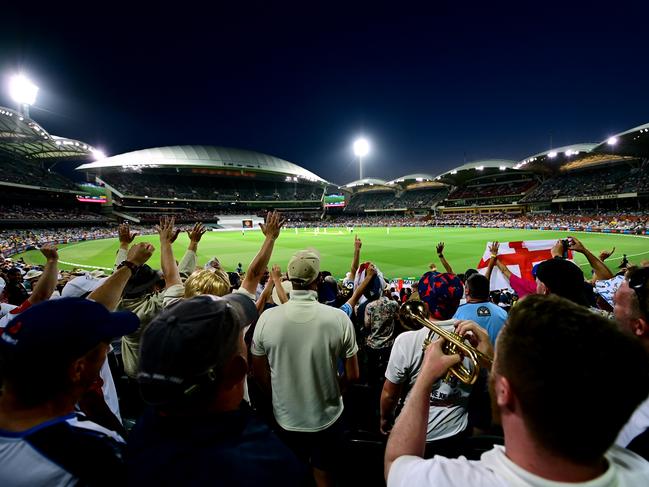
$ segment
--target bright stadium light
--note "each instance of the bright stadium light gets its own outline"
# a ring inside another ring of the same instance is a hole
[[[554,152],[549,152],[548,155],[549,158],[555,158],[557,156],[557,152],[556,152],[552,151]]]
[[[17,74],[10,77],[9,82],[9,94],[14,101],[19,104],[20,111],[24,114],[28,116],[28,107],[35,103],[37,94],[39,88],[34,84],[23,74]]]
[[[105,153],[103,151],[95,149],[92,149],[91,151],[96,160],[98,160],[105,159],[106,157]]]
[[[612,146],[617,144],[618,140],[616,137],[611,137],[607,140],[607,144]]]
[[[359,179],[363,179],[363,174],[362,161],[363,157],[369,153],[370,147],[368,140],[364,138],[358,138],[353,144],[353,149],[354,153],[359,159]]]

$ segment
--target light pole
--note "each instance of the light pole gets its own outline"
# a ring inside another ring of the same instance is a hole
[[[15,74],[9,80],[9,93],[11,97],[18,105],[19,110],[24,117],[29,117],[29,107],[35,103],[36,98],[39,88],[34,84],[23,74]]]
[[[353,149],[355,154],[359,159],[359,179],[363,179],[362,158],[369,153],[370,147],[369,142],[364,138],[360,138],[355,141],[353,145]]]

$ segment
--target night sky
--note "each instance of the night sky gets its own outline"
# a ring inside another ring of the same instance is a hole
[[[86,2],[77,8],[58,3],[50,12],[27,3],[28,12],[10,11],[2,6],[0,37],[0,105],[14,107],[4,88],[7,75],[18,70],[25,71],[42,90],[30,114],[52,134],[84,140],[111,155],[143,148],[180,144],[208,144],[245,148],[279,156],[309,169],[328,180],[342,184],[358,178],[358,167],[351,149],[354,137],[365,133],[374,147],[365,164],[365,175],[389,179],[417,171],[436,174],[468,161],[487,158],[519,159],[550,148],[578,142],[598,142],[615,133],[649,121],[649,8],[641,2],[587,3],[572,7],[546,1],[494,7],[497,2],[482,2],[482,7],[458,6],[441,2],[342,3],[328,2],[237,2],[238,9],[192,6],[191,2],[176,2],[174,7],[137,8],[130,4]]]

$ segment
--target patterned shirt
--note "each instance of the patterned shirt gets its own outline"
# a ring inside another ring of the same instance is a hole
[[[366,340],[366,345],[371,348],[378,349],[391,346],[393,342],[394,322],[399,306],[395,301],[384,296],[366,305],[364,321],[366,327],[370,328],[370,333]]]

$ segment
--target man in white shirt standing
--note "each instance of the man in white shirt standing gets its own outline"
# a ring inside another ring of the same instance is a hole
[[[479,461],[469,461],[464,458],[452,459],[439,456],[423,461],[430,393],[433,383],[461,359],[459,355],[446,356],[442,351],[442,340],[435,341],[427,349],[420,374],[388,441],[385,458],[385,473],[388,486],[434,485],[438,487],[457,485],[503,486],[510,485],[543,486],[568,486],[649,485],[649,463],[633,452],[612,445],[618,432],[649,391],[649,361],[640,344],[611,326],[610,321],[558,296],[531,295],[525,298],[512,310],[507,324],[499,334],[490,382],[493,409],[503,428],[506,443],[483,454]],[[489,341],[487,334],[469,321],[459,326],[458,333],[464,336],[471,332],[474,345],[481,351]]]
[[[293,288],[288,302],[264,312],[260,317],[254,332],[252,347],[254,373],[263,390],[271,394],[274,417],[281,429],[280,435],[298,456],[310,462],[317,485],[333,485],[333,472],[339,459],[343,431],[341,417],[343,410],[342,390],[345,383],[357,380],[359,376],[356,339],[353,326],[347,315],[339,309],[319,303],[317,294],[320,266],[320,255],[312,249],[296,253],[289,262],[287,272]],[[345,372],[343,377],[338,377],[337,364],[339,359],[343,360]]]

